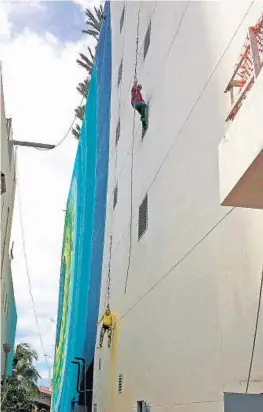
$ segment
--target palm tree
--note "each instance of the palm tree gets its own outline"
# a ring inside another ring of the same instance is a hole
[[[18,411],[25,412],[33,409],[33,400],[38,391],[37,382],[40,376],[33,363],[38,359],[37,353],[28,343],[21,343],[17,345],[13,363],[13,367],[12,376],[7,379],[7,388],[6,392],[2,393],[2,397],[1,406],[3,411],[8,412]]]
[[[81,129],[79,125],[77,123],[75,127],[75,128],[72,129],[72,133],[74,137],[78,140],[80,136]]]
[[[75,113],[76,117],[82,121],[83,121],[85,112],[85,107],[83,104],[82,106],[78,106],[75,110]]]
[[[98,42],[100,32],[103,20],[104,20],[103,7],[101,4],[99,7],[94,7],[94,10],[90,9],[86,9],[85,13],[88,19],[86,21],[87,29],[81,31],[92,37]],[[82,82],[78,84],[77,89],[81,95],[85,98],[87,98],[89,86],[90,78],[92,71],[93,66],[96,52],[96,44],[94,54],[89,46],[88,49],[88,56],[80,52],[80,58],[76,60],[78,64],[85,69],[88,73],[88,78]],[[76,116],[82,121],[84,117],[84,107],[82,108],[79,106],[75,111]],[[81,127],[77,125],[72,129],[72,133],[76,139],[79,139]]]
[[[82,30],[82,32],[92,36],[98,41],[101,28],[102,22],[104,18],[103,11],[103,7],[101,4],[98,8],[94,6],[94,12],[90,9],[86,9],[85,13],[88,19],[86,22],[88,29],[86,30]]]
[[[79,83],[77,87],[77,91],[86,99],[88,94],[90,79],[88,78],[84,80],[85,81]]]
[[[77,63],[88,71],[89,75],[91,75],[92,70],[94,62],[94,55],[92,52],[90,47],[88,47],[89,55],[89,57],[86,56],[82,53],[80,53],[80,58],[83,60],[77,59]],[[96,52],[96,49],[95,50]]]
[[[38,354],[29,344],[25,343],[21,343],[17,345],[13,363],[13,375],[23,379],[28,387],[33,391],[37,390],[37,381],[40,377],[39,373],[33,364],[38,358]]]

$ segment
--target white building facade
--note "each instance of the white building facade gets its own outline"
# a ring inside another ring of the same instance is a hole
[[[2,76],[0,72],[1,86],[0,84],[1,98],[1,376],[12,374],[12,364],[17,318],[11,269],[10,252],[10,240],[15,194],[15,178],[16,162],[14,150],[12,128],[12,120],[6,118],[5,113],[4,96],[3,91]]]
[[[257,73],[244,101],[231,120],[226,121],[243,90],[241,86],[231,101],[225,90],[234,72],[250,27],[255,27],[262,17],[263,1],[223,1],[191,2],[111,2],[112,39],[112,89],[110,150],[107,212],[100,311],[104,312],[108,285],[110,293],[110,305],[117,319],[111,351],[106,344],[96,352],[94,371],[94,411],[118,412],[150,410],[154,412],[228,412],[224,408],[224,392],[259,394],[263,392],[263,315],[261,306],[254,351],[252,351],[259,300],[263,259],[263,171],[261,162],[263,155],[263,69]],[[149,104],[149,127],[143,139],[139,114],[134,112],[130,102],[130,94],[135,68],[145,101]],[[231,148],[221,146],[226,139]],[[253,355],[251,374],[248,369]],[[259,45],[259,59],[263,55]]]

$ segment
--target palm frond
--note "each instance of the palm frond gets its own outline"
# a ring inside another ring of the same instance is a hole
[[[72,133],[74,137],[78,140],[80,136],[81,130],[80,126],[78,124],[75,126],[76,127],[72,129]]]
[[[85,82],[80,82],[77,87],[77,91],[85,98],[87,98],[89,88],[89,84],[90,82],[89,78],[88,78],[83,81]]]
[[[92,36],[98,41],[99,34],[100,33],[96,31],[91,29],[87,29],[89,30],[82,30],[82,32]]]

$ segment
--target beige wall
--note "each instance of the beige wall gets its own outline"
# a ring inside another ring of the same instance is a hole
[[[120,35],[119,23],[123,2],[111,2],[112,18],[112,105],[108,201],[104,256],[104,266],[101,296],[101,313],[104,308],[109,255],[109,237],[113,234],[111,296],[111,306],[118,319],[112,351],[105,347],[96,353],[95,369],[94,399],[99,411],[123,412],[135,410],[137,400],[147,400],[151,405],[151,411],[206,412],[218,412],[223,410],[223,392],[231,391],[244,392],[248,373],[255,322],[263,257],[263,216],[260,210],[232,209],[220,206],[218,159],[218,146],[227,128],[225,121],[230,102],[223,91],[231,76],[249,25],[255,24],[262,11],[263,2],[255,2],[249,10],[250,1],[231,2],[224,0],[219,2],[189,2],[186,9],[186,2],[128,2],[123,30]],[[136,114],[134,146],[133,141],[133,110],[130,104],[130,88],[134,72],[138,6],[140,10],[138,77],[146,100],[150,99],[149,128],[142,143],[139,118]],[[261,315],[249,392],[256,393],[263,392],[263,322]],[[137,238],[138,208],[147,191],[149,214],[148,230],[138,243]],[[129,250],[130,194],[132,150],[134,154],[132,181],[132,250],[127,293],[124,292]],[[152,22],[151,44],[146,59],[142,59],[143,40],[150,18]],[[117,75],[122,54],[124,59],[122,85],[117,89]],[[119,114],[121,119],[121,134],[117,150],[115,146],[115,132]],[[118,204],[112,212],[112,194],[118,181]],[[117,378],[123,372],[123,394],[117,393]],[[98,359],[101,355],[102,369],[98,371]]]

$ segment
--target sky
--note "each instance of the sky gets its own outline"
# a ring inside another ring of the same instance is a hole
[[[74,117],[74,108],[80,104],[81,97],[76,90],[77,83],[85,79],[86,71],[75,63],[79,53],[85,51],[86,47],[93,43],[81,31],[85,24],[84,7],[98,5],[99,1],[78,0],[74,1],[32,1],[4,2],[0,0],[0,59],[2,63],[6,116],[13,119],[14,139],[55,144],[62,139]],[[17,152],[17,191],[11,240],[14,244],[13,251],[12,270],[18,316],[17,331],[17,342],[29,342],[38,351],[39,359],[36,365],[42,378],[40,383],[48,386],[49,368],[52,374],[56,325],[61,252],[66,203],[77,145],[71,133],[62,145],[52,151],[40,151],[30,148],[18,147]],[[20,221],[20,211],[22,218],[26,253],[35,306],[44,346],[45,358],[41,345],[29,292]]]

